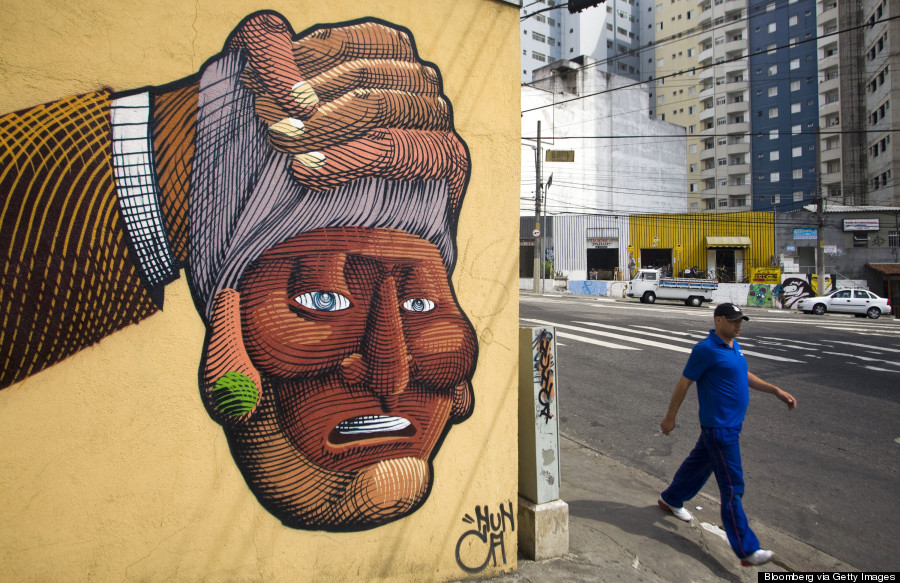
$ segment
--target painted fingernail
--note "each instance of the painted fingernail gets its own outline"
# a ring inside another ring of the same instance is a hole
[[[301,120],[289,117],[270,125],[270,130],[284,135],[290,137],[296,137],[300,135],[304,132],[305,126]]]
[[[317,105],[319,101],[315,91],[309,83],[305,81],[300,81],[292,87],[291,94],[294,100],[303,107],[311,107]]]
[[[308,153],[298,154],[293,157],[303,165],[311,169],[319,168],[325,165],[326,160],[324,154],[317,152],[310,152]]]

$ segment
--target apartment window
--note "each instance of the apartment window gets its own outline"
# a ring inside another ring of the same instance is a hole
[[[723,198],[724,199],[720,199],[718,202],[719,207],[727,207],[728,205],[728,200]]]
[[[774,150],[769,153],[769,160],[771,161],[775,161],[780,159],[780,153],[778,150]]]
[[[802,126],[799,124],[792,126],[791,130],[791,134],[794,135],[800,135],[802,132]]]
[[[727,138],[723,137],[719,137],[721,138],[717,138],[717,145],[719,146],[723,146],[727,144]]]
[[[803,175],[803,173],[802,169],[794,169],[792,172],[792,178],[795,179],[802,179]]]
[[[770,174],[770,182],[779,182],[780,180],[780,173],[778,172],[774,172]]]
[[[768,24],[768,31],[769,33],[773,33],[776,32],[776,23],[774,22]]]
[[[532,58],[538,61],[542,62],[546,62],[546,57],[544,54],[534,51],[532,51]]]
[[[697,144],[691,144],[689,147],[689,152],[692,153],[697,153]]]
[[[771,97],[777,96],[778,92],[778,90],[777,86],[773,86],[768,88],[768,96]]]
[[[789,26],[794,26],[798,24],[798,15],[794,15],[789,17]]]
[[[738,207],[742,207],[747,206],[746,203],[746,197],[740,197],[738,198],[734,198],[732,201],[732,206]]]
[[[790,89],[793,93],[793,91],[797,91],[801,89],[801,83],[798,79],[798,81],[792,81],[790,85]]]
[[[794,191],[792,195],[793,200],[794,202],[798,202],[803,200],[803,192],[801,191]]]
[[[687,51],[687,55],[688,57],[692,57],[695,56],[696,52],[696,50],[692,48],[689,48]]]
[[[768,74],[769,76],[773,76],[777,74],[777,65],[770,65],[768,69]]]
[[[724,125],[727,123],[726,118],[717,118],[716,123],[718,126]]]
[[[868,247],[869,237],[868,233],[862,232],[853,232],[853,246],[856,248],[863,248]]]
[[[539,42],[543,42],[547,41],[545,35],[533,31],[532,34],[532,38],[537,41]]]
[[[689,172],[691,173],[695,173],[697,170],[697,164],[693,163],[691,164],[689,164]]]
[[[777,118],[778,116],[778,108],[770,108],[768,111],[768,117],[771,118]]]
[[[792,148],[792,157],[801,157],[802,155],[802,147],[796,147]]]
[[[775,129],[769,131],[769,139],[772,140],[778,139],[779,135],[779,130]]]
[[[778,204],[781,202],[780,198],[780,194],[773,194],[771,198],[771,202],[774,204]]]
[[[792,114],[801,112],[801,103],[792,103],[791,106],[791,112]]]
[[[722,96],[724,97],[718,97],[716,100],[716,105],[725,105],[726,103],[726,97]]]
[[[768,2],[766,6],[766,10],[767,12],[774,11],[775,9],[775,2]]]
[[[696,106],[692,106],[694,105],[688,107],[688,114],[692,115],[696,113]]]
[[[800,60],[798,59],[794,59],[790,61],[790,70],[799,69],[800,65]]]
[[[724,158],[719,158],[717,161],[718,166],[723,166],[727,165],[727,160]]]
[[[900,247],[900,231],[889,231],[888,236],[888,247]]]

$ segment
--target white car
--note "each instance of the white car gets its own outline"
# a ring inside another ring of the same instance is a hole
[[[867,316],[872,319],[876,319],[883,314],[890,314],[889,300],[866,290],[856,289],[843,289],[826,296],[810,297],[801,299],[796,303],[796,307],[805,313],[813,313],[819,315],[829,312],[854,314],[859,317]]]

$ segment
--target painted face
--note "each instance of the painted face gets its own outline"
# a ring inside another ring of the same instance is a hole
[[[366,475],[367,500],[384,499],[368,511],[326,510],[344,523],[337,528],[365,527],[407,514],[423,502],[431,483],[430,460],[451,422],[466,418],[472,406],[470,380],[476,363],[476,342],[473,329],[455,301],[446,269],[435,245],[405,232],[379,229],[341,228],[304,233],[265,252],[246,272],[239,285],[243,340],[250,359],[264,380],[267,431],[277,431],[269,425],[276,419],[280,456],[292,448],[291,456],[303,458],[309,467],[302,472],[301,483],[284,484],[283,490],[310,488],[313,513],[322,513],[320,497],[340,499],[354,489],[350,484]],[[280,478],[241,466],[258,496]],[[259,440],[259,433],[242,431],[233,435]],[[286,471],[274,461],[256,460],[250,464],[273,463],[273,471]],[[267,457],[266,448],[253,443],[249,449]],[[360,507],[359,500],[340,503],[350,509]],[[397,473],[398,464],[409,468]]]

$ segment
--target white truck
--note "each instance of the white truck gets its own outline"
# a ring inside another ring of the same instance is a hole
[[[718,288],[718,280],[662,277],[660,270],[652,269],[640,269],[632,280],[628,282],[626,294],[629,297],[638,297],[642,303],[654,303],[657,298],[666,299],[683,300],[685,305],[699,307],[704,302],[712,302],[712,292]]]

